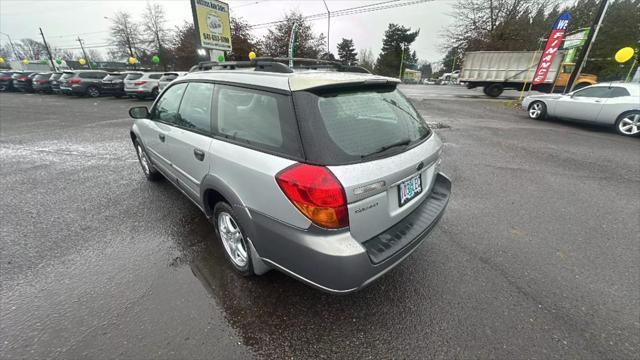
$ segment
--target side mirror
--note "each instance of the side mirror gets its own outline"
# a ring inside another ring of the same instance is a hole
[[[149,111],[147,107],[145,106],[137,106],[135,107],[131,107],[129,110],[129,114],[131,118],[138,119],[144,119],[149,117]]]

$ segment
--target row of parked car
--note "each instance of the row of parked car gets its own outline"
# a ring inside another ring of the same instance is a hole
[[[104,96],[127,97],[143,99],[150,97],[154,99],[166,85],[177,78],[186,74],[186,72],[145,72],[139,71],[109,72],[102,70],[72,70],[59,72],[5,71],[0,73],[0,91],[20,91],[25,92],[56,93],[71,95],[95,97]]]

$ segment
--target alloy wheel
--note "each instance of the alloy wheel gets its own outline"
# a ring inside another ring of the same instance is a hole
[[[143,150],[140,145],[137,145],[136,148],[138,155],[139,161],[144,173],[147,177],[150,173],[150,168],[148,160],[146,156],[146,154]]]
[[[620,132],[626,135],[637,135],[640,131],[640,114],[636,113],[632,113],[623,118],[619,121],[618,126]]]
[[[89,96],[94,97],[98,97],[100,95],[99,92],[96,88],[91,87],[87,89]]]
[[[542,104],[538,102],[532,104],[529,109],[529,116],[534,119],[535,119],[539,118],[542,113]]]
[[[218,229],[224,247],[231,260],[237,267],[242,268],[247,267],[248,257],[247,248],[241,231],[237,223],[229,213],[225,212],[221,212],[218,217],[217,221]]]

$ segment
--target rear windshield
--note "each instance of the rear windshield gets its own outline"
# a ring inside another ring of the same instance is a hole
[[[411,104],[394,86],[371,87],[310,92],[304,91],[294,93],[294,99],[299,121],[305,154],[309,162],[327,165],[340,165],[371,160],[399,153],[427,138],[430,133],[428,126]]]
[[[178,76],[178,74],[164,74],[160,79],[160,81],[171,81],[177,78]]]
[[[9,77],[13,75],[11,72],[2,72],[1,74],[0,72],[0,77]]]
[[[156,79],[156,80],[161,78],[162,76],[162,74],[150,74],[149,77],[151,79]]]
[[[51,75],[52,74],[39,74],[34,77],[35,80],[40,80],[49,79]]]
[[[109,81],[118,80],[122,80],[124,79],[126,75],[124,74],[109,74],[102,80]]]
[[[53,73],[49,79],[51,80],[55,80],[59,79],[62,75],[62,73],[54,73],[54,75]]]
[[[125,80],[135,80],[139,79],[144,75],[141,73],[130,73],[126,75]]]

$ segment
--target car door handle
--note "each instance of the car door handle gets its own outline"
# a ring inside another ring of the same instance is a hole
[[[165,135],[163,134],[159,134],[158,136],[161,142],[165,142]]]
[[[205,154],[202,150],[198,149],[194,149],[194,155],[197,160],[202,161],[204,160]]]

